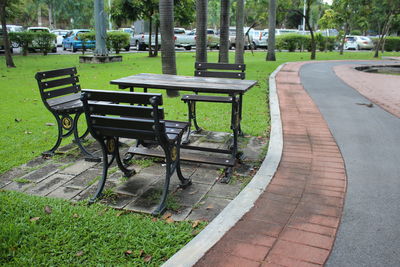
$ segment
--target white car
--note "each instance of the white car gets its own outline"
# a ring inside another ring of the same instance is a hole
[[[349,50],[354,50],[369,49],[373,49],[374,47],[373,41],[368,37],[362,36],[347,36],[345,40],[344,49]]]
[[[57,35],[56,41],[57,43],[57,47],[61,47],[62,45],[63,40],[66,35],[67,35],[69,31],[68,30],[64,30],[58,29],[57,30],[53,30],[50,32],[56,35]]]

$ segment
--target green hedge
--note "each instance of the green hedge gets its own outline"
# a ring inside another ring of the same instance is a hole
[[[31,47],[35,36],[33,32],[11,32],[9,33],[10,41],[13,42],[14,42],[18,44],[22,49],[23,56],[27,56],[28,54],[29,47]]]
[[[278,50],[288,50],[289,52],[293,52],[297,50],[302,50],[300,49],[311,51],[311,35],[290,34],[283,35],[277,36],[276,41],[276,46]],[[325,49],[330,50],[328,51],[333,51],[335,47],[337,42],[336,37],[326,37],[319,33],[315,33],[315,37],[317,44],[317,48],[321,51],[325,51]]]
[[[109,50],[113,49],[117,54],[123,49],[129,50],[130,42],[130,34],[128,33],[114,31],[116,32],[107,32],[107,36],[106,41],[107,49]],[[86,33],[83,33],[79,35],[80,39],[84,42],[89,41],[95,41],[96,37],[95,36],[95,32],[90,32]],[[84,47],[83,52],[84,54],[85,49]]]
[[[388,52],[390,52],[394,51],[399,52],[400,50],[400,37],[392,37],[390,36],[385,38],[386,39],[384,43],[384,50]],[[379,38],[371,38],[373,42],[375,47],[377,46]]]

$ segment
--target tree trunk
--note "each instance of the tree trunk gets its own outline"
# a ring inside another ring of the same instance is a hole
[[[153,57],[152,42],[152,17],[150,14],[149,19],[149,40],[148,38],[149,42],[149,57]]]
[[[42,25],[42,20],[41,11],[41,7],[39,3],[38,5],[37,15],[38,17],[38,26],[41,27]]]
[[[228,0],[221,0],[220,24],[220,35],[219,56],[219,62],[222,63],[229,63],[229,17],[230,1]]]
[[[343,55],[345,41],[347,34],[348,36],[349,31],[349,27],[348,23],[345,23],[344,30],[344,35],[343,35],[340,47],[340,55]]]
[[[196,3],[196,62],[207,62],[207,7],[208,1],[206,0],[197,0]]]
[[[162,70],[163,74],[170,74],[175,75],[177,74],[176,63],[175,51],[174,36],[174,0],[160,0],[159,5],[161,37],[162,48],[161,52],[162,66]],[[175,90],[167,90],[167,95],[171,97],[179,96],[179,91]]]
[[[7,26],[6,19],[6,12],[5,8],[6,4],[7,1],[0,1],[0,14],[2,29],[3,40],[4,44],[6,65],[8,68],[14,68],[16,67],[13,61],[13,59],[11,53],[11,48],[8,35],[7,29],[6,24]]]
[[[244,0],[237,0],[236,21],[236,30],[235,51],[235,63],[239,64],[243,64],[244,62]]]
[[[268,37],[268,50],[266,60],[269,61],[276,61],[275,50],[275,41],[276,21],[276,0],[270,0],[269,3],[269,18]]]
[[[50,29],[54,29],[53,16],[52,4],[49,4],[48,7],[48,11],[49,27]]]
[[[106,19],[104,9],[104,1],[102,0],[95,0],[94,3],[94,15],[95,19],[96,41],[96,47],[94,53],[95,56],[107,56],[108,52],[106,46],[106,35],[107,37],[106,30]]]
[[[159,32],[159,24],[158,20],[156,20],[155,35],[155,46],[154,57],[158,56],[159,46],[159,42],[158,38]]]

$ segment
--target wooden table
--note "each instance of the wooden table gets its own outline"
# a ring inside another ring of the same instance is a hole
[[[134,91],[137,88],[143,88],[145,93],[149,89],[160,89],[184,91],[190,91],[200,93],[207,93],[226,94],[232,97],[231,128],[233,132],[233,143],[230,149],[219,149],[200,147],[188,145],[182,145],[182,149],[205,151],[214,153],[229,154],[229,158],[208,157],[200,156],[186,156],[183,152],[180,159],[184,160],[219,165],[228,167],[226,171],[225,180],[228,182],[232,172],[232,168],[238,158],[238,137],[240,129],[240,125],[242,116],[242,103],[243,95],[251,88],[257,84],[257,81],[251,80],[243,80],[220,78],[199,77],[158,74],[150,74],[144,73],[113,80],[109,83],[118,85],[120,89],[130,88],[130,91]],[[157,151],[138,147],[130,149],[128,153],[135,154],[158,156]]]

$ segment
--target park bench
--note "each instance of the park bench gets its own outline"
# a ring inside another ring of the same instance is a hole
[[[87,122],[89,130],[92,135],[101,145],[103,158],[103,173],[102,178],[99,182],[97,190],[94,196],[90,201],[93,202],[100,197],[106,181],[108,169],[115,159],[118,166],[124,173],[128,177],[134,174],[134,170],[129,170],[122,161],[119,152],[119,138],[125,138],[134,139],[156,143],[161,147],[165,155],[166,165],[166,170],[165,181],[160,203],[157,208],[153,211],[153,215],[159,215],[165,211],[170,179],[175,170],[181,183],[180,187],[185,188],[191,184],[191,180],[185,178],[182,174],[180,167],[180,144],[183,133],[188,129],[188,122],[170,121],[164,119],[164,111],[162,107],[163,101],[161,94],[107,91],[99,90],[83,90],[82,99]]]
[[[100,160],[87,151],[82,144],[82,140],[89,134],[88,128],[80,137],[78,131],[78,122],[79,118],[83,112],[83,105],[80,99],[81,93],[81,88],[79,83],[79,79],[76,68],[72,67],[73,68],[68,68],[39,72],[36,73],[35,77],[37,81],[42,101],[48,110],[53,114],[56,119],[58,128],[58,137],[55,145],[49,150],[42,153],[45,156],[52,156],[61,143],[62,139],[74,134],[74,141],[86,157],[87,160],[98,161]]]
[[[212,63],[195,62],[195,67],[194,76],[203,77],[228,78],[237,79],[245,79],[245,64]],[[196,102],[203,102],[226,103],[233,103],[233,96],[222,96],[200,95],[195,90],[195,94],[185,95],[182,96],[181,100],[188,104],[188,116],[189,128],[187,136],[183,143],[189,143],[190,129],[193,120],[193,123],[195,128],[195,132],[201,132],[202,129],[199,126],[197,122],[196,109]],[[241,105],[242,95],[240,95],[240,102],[239,112],[241,118]]]

